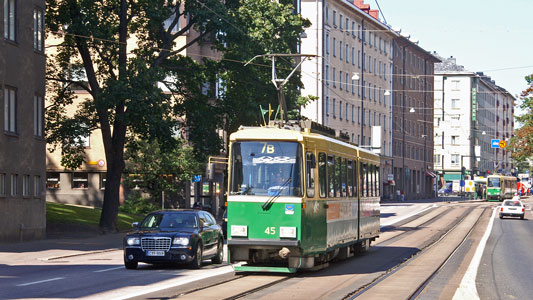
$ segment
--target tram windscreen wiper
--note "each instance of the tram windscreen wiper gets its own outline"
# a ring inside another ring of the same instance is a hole
[[[291,178],[288,178],[279,188],[276,194],[271,196],[262,206],[263,210],[268,210],[279,196],[280,196],[282,190],[291,182]]]

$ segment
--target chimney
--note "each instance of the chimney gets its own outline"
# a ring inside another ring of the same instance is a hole
[[[364,4],[364,0],[354,0],[354,5],[358,7],[360,9],[368,13],[368,12],[370,9],[370,5],[368,4]]]
[[[379,10],[370,10],[369,13],[369,15],[378,20],[379,20]]]

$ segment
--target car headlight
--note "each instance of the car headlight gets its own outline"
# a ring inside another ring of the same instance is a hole
[[[189,244],[189,238],[185,237],[174,237],[173,241],[173,245],[180,245],[184,246]]]
[[[140,239],[137,237],[128,237],[126,241],[128,246],[140,245]]]

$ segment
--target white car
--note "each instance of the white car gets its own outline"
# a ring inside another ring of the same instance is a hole
[[[525,215],[525,207],[521,201],[516,197],[515,197],[511,200],[505,200],[500,207],[499,212],[499,217],[501,220],[504,216],[519,217],[523,220]]]

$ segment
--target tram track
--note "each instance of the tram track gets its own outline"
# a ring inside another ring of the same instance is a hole
[[[398,274],[406,268],[415,264],[418,259],[421,259],[431,251],[442,245],[449,236],[455,233],[459,226],[463,225],[469,221],[464,218],[459,218],[456,223],[445,231],[437,240],[423,248],[410,259],[402,263],[389,272],[381,276],[371,283],[366,286],[361,288],[345,298],[350,300],[357,299],[381,299],[391,287],[397,285],[391,284],[394,280],[386,280],[395,276],[400,277],[406,274]],[[428,274],[427,269],[422,279],[418,279],[419,283],[413,287],[412,286],[406,287],[404,284],[404,294],[396,289],[394,299],[415,299],[419,296],[432,280],[453,256],[469,237],[472,232],[479,223],[482,217],[489,208],[484,208],[475,218],[475,220],[471,220],[473,224],[468,224],[468,229],[464,235],[461,233],[459,234],[462,238],[459,243],[455,244],[452,248],[445,251],[447,253],[436,266],[432,266],[432,270]],[[415,277],[416,269],[424,269],[415,267],[411,270],[406,272]],[[470,208],[464,215],[473,218],[472,212],[474,208]],[[395,280],[397,282],[402,280]]]
[[[397,228],[391,228],[383,233],[376,242],[374,251],[357,259],[351,259],[335,263],[327,269],[319,272],[311,272],[287,275],[271,274],[237,274],[234,278],[178,295],[176,299],[275,299],[279,298],[308,299],[377,299],[376,290],[387,284],[387,282],[405,272],[409,269],[424,262],[427,256],[435,255],[439,260],[432,258],[431,262],[432,266],[431,271],[425,270],[423,279],[417,278],[416,285],[411,284],[409,291],[404,291],[402,295],[386,296],[391,299],[416,299],[454,254],[461,245],[465,242],[484,214],[487,208],[477,210],[473,207],[456,207],[442,206],[400,223]],[[419,249],[409,257],[402,259],[401,255],[394,257],[389,257],[390,249],[401,249],[407,245],[411,245],[409,249]],[[383,259],[390,259],[389,265],[396,261],[393,267],[383,271],[379,271],[379,266],[372,266],[372,262],[366,261],[379,261]],[[444,244],[450,244],[449,240],[455,241],[453,249],[448,246],[445,251],[435,251]],[[359,272],[353,273],[342,271],[352,264]],[[335,280],[332,274],[339,274],[339,279]],[[462,228],[468,223],[468,229]]]

